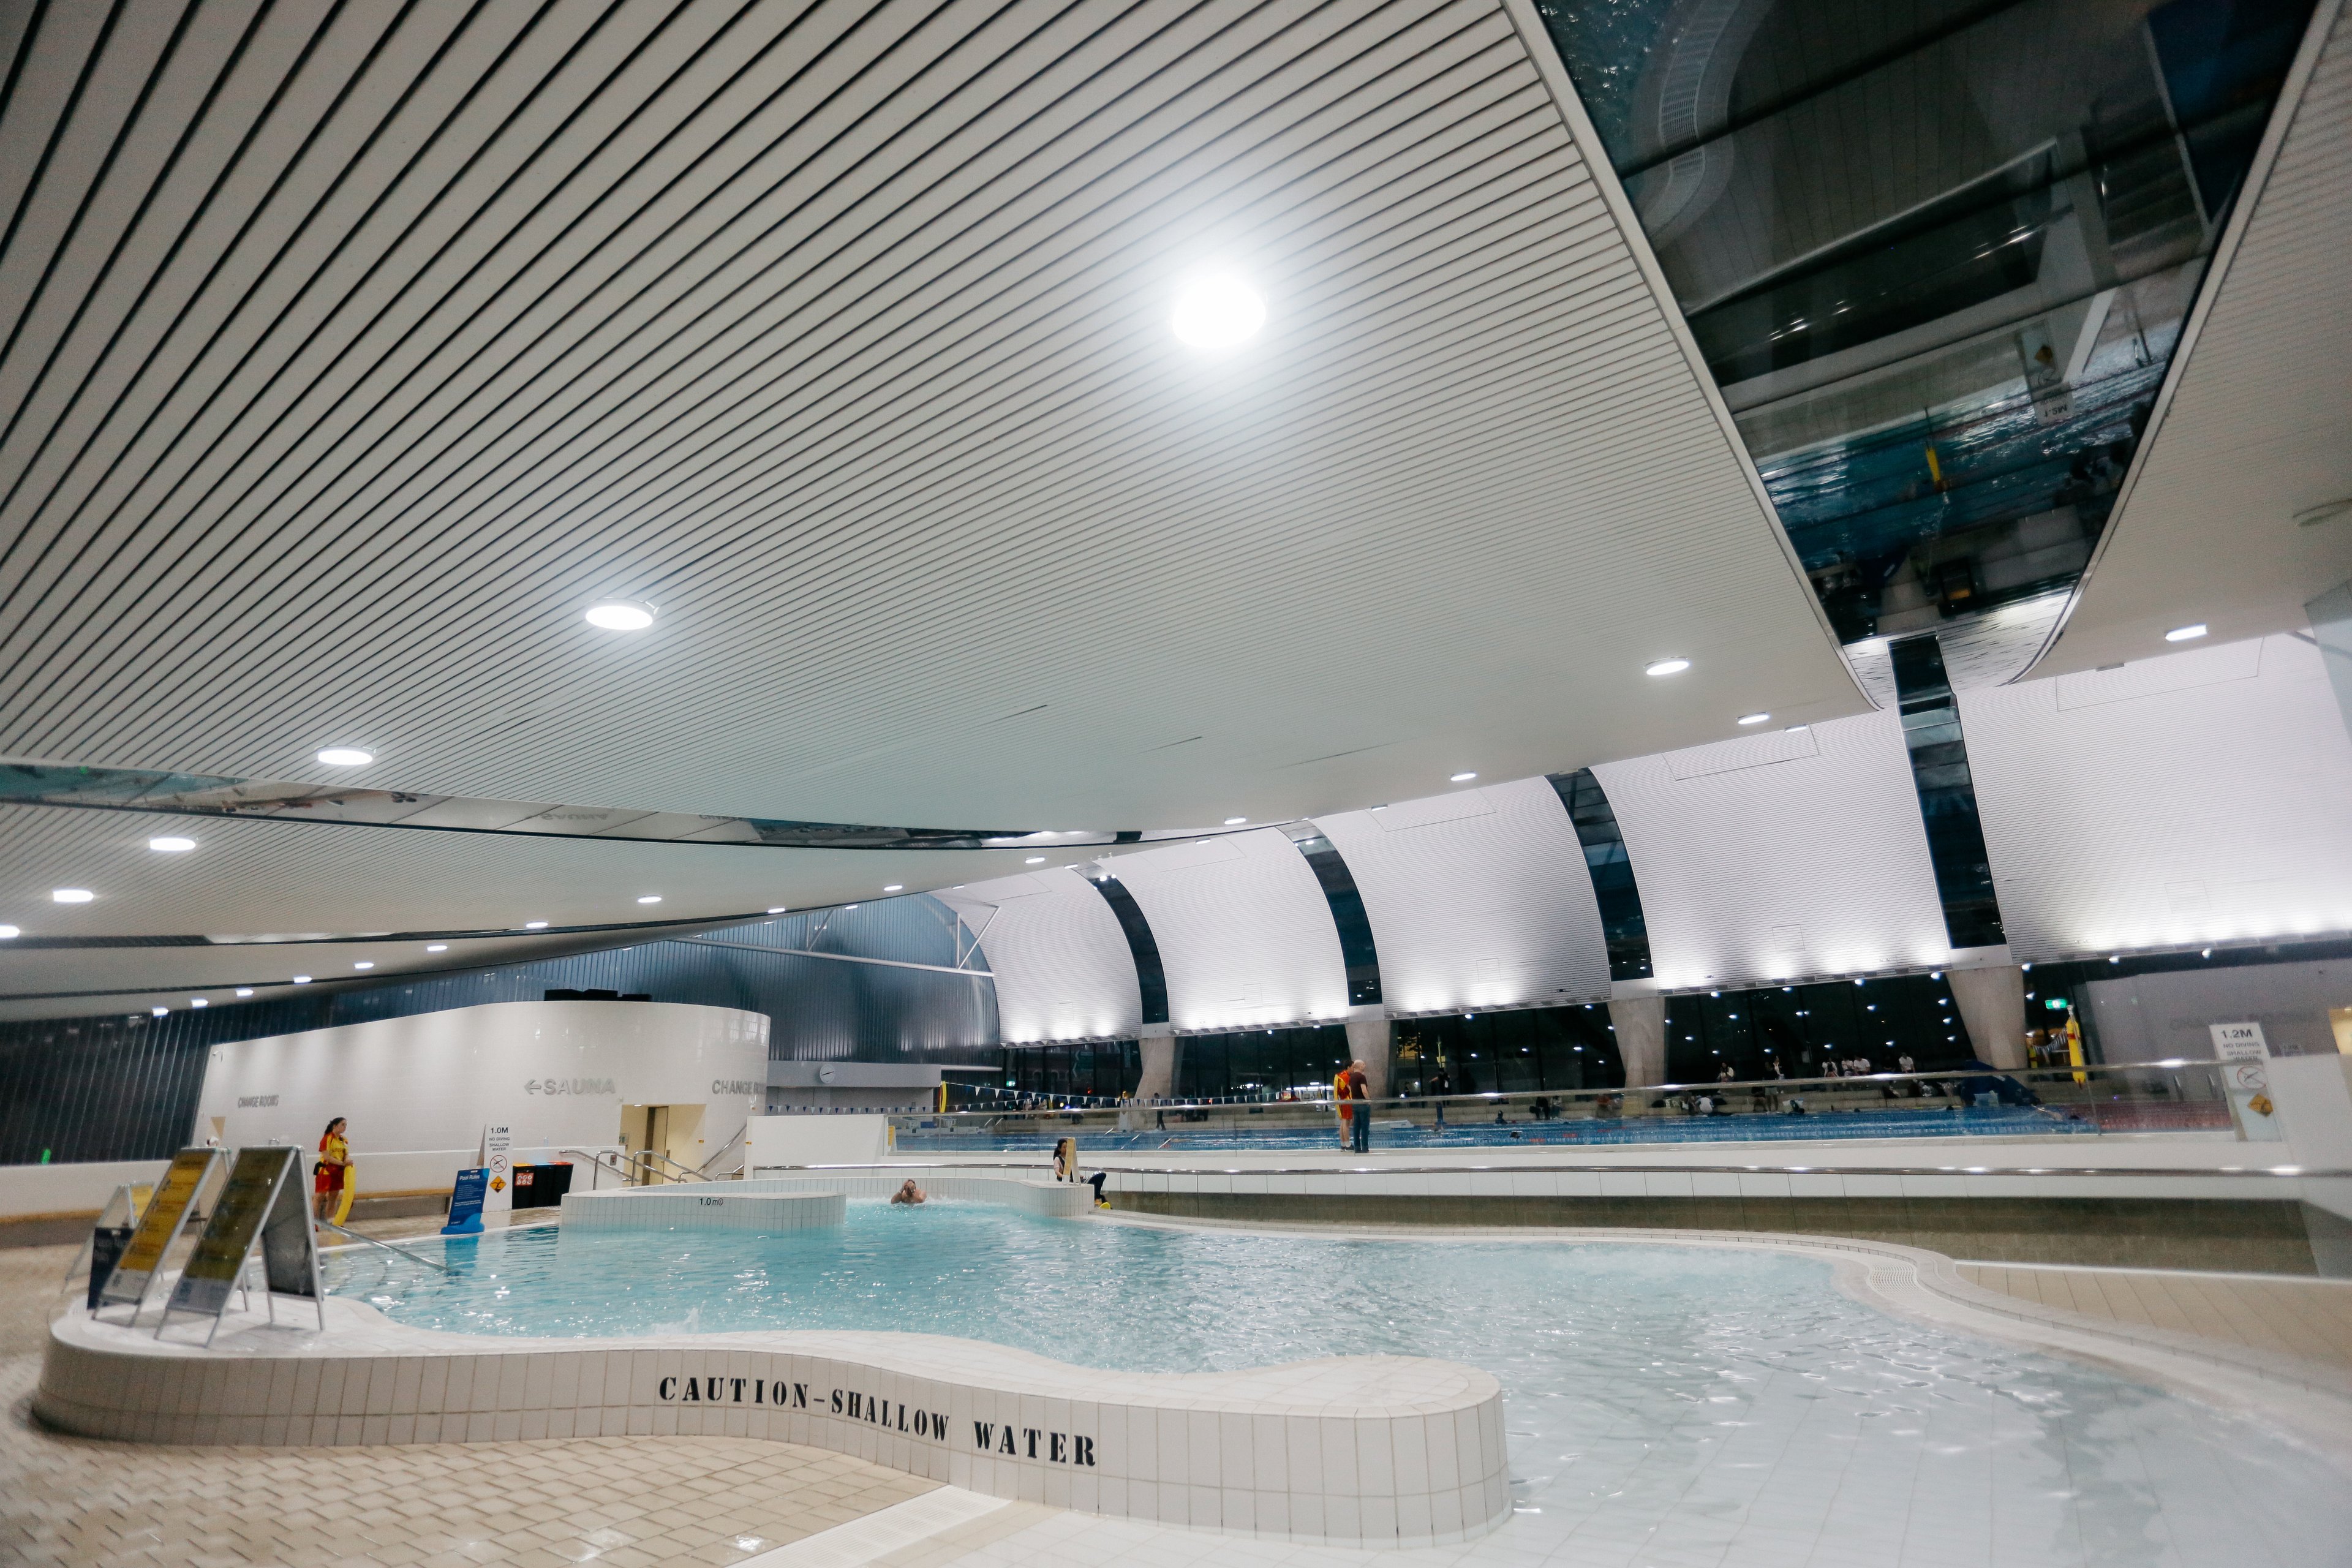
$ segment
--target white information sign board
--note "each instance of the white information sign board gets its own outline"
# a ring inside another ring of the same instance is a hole
[[[2212,1023],[2209,1026],[2217,1060],[2268,1060],[2270,1057],[2262,1026],[2256,1022]]]
[[[482,1142],[480,1163],[488,1173],[483,1205],[484,1215],[510,1213],[512,1205],[513,1170],[511,1158],[512,1129],[507,1124],[486,1124]]]

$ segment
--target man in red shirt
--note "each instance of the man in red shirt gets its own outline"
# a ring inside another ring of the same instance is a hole
[[[1343,1125],[1349,1133],[1349,1147],[1353,1152],[1369,1152],[1370,1113],[1367,1068],[1360,1058],[1351,1062],[1335,1081],[1335,1089],[1340,1099]]]

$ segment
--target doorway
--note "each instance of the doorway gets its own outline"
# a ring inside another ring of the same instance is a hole
[[[701,1104],[668,1105],[624,1105],[621,1110],[620,1142],[625,1156],[640,1165],[642,1184],[662,1184],[680,1179],[677,1168],[698,1169],[703,1160],[701,1130],[706,1107]],[[661,1158],[636,1162],[637,1155],[650,1153]]]

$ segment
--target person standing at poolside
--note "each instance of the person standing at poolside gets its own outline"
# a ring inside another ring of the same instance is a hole
[[[317,1219],[331,1220],[349,1175],[351,1163],[346,1135],[347,1120],[338,1116],[331,1120],[321,1137],[314,1178],[314,1205]]]
[[[1368,1152],[1370,1113],[1369,1100],[1369,1077],[1365,1063],[1360,1058],[1350,1062],[1339,1079],[1349,1110],[1352,1113],[1350,1147],[1353,1152]]]

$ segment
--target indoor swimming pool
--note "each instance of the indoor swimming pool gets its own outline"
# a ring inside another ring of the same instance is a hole
[[[450,1277],[373,1248],[331,1255],[330,1288],[413,1326],[489,1336],[630,1336],[759,1330],[889,1330],[981,1339],[1097,1368],[1167,1372],[1223,1370],[1372,1352],[1439,1357],[1486,1368],[1504,1384],[1516,1517],[1502,1530],[1446,1559],[1766,1565],[2020,1563],[2314,1568],[2342,1562],[2352,1507],[2330,1467],[2260,1426],[2070,1363],[1887,1316],[1840,1294],[1825,1262],[1761,1250],[1613,1244],[1327,1237],[1039,1219],[985,1205],[851,1203],[843,1226],[777,1236],[520,1229],[449,1243]]]

